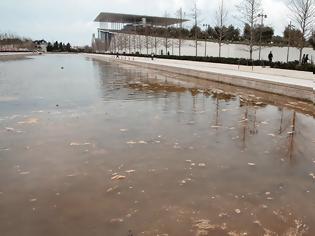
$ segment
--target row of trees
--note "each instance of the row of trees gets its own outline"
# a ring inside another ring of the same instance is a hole
[[[299,61],[301,65],[302,59],[303,50],[306,45],[308,40],[311,41],[311,34],[314,29],[315,5],[314,0],[291,0],[288,6],[290,13],[290,17],[294,22],[296,26],[292,27],[291,23],[284,34],[288,40],[288,46],[292,45],[291,36],[292,36],[296,39],[294,43],[296,44],[295,46],[299,48]],[[261,0],[242,0],[241,4],[237,7],[240,14],[238,15],[243,23],[248,26],[248,40],[249,47],[250,59],[252,59],[253,48],[255,41],[255,27],[258,23],[259,19],[261,19],[261,26],[263,26],[263,20],[265,16],[261,5]],[[223,0],[221,0],[222,4],[223,6]]]
[[[71,47],[70,43],[65,44],[65,43],[60,42],[56,41],[57,42],[51,43],[49,42],[47,45],[47,51],[50,52],[70,52],[72,51],[72,47]]]
[[[22,49],[27,50],[31,50],[35,47],[31,39],[23,37],[18,36],[18,35],[7,33],[0,33],[0,50],[18,50]]]
[[[251,34],[250,25],[246,23],[243,30],[240,29],[232,25],[227,26],[223,25],[222,28],[215,26],[213,27],[209,26],[204,30],[198,26],[197,27],[193,26],[191,29],[183,28],[182,29],[174,27],[162,28],[157,28],[147,27],[146,29],[143,27],[137,27],[134,31],[128,33],[135,33],[139,35],[147,35],[151,37],[160,37],[166,34],[168,38],[180,38],[188,40],[194,39],[196,33],[198,40],[206,39],[212,41],[216,41],[221,38],[222,42],[243,42],[250,39]],[[288,26],[284,29],[283,36],[274,36],[274,30],[271,26],[267,26],[255,25],[253,29],[253,40],[256,44],[261,40],[262,43],[267,44],[271,43],[282,46],[287,45],[289,38],[289,33],[291,36],[292,46],[296,46],[298,42],[302,37],[301,31],[297,29],[293,29]],[[312,45],[312,37],[305,43]]]
[[[229,15],[224,0],[218,0],[218,7],[215,13],[215,18],[213,26],[205,24],[201,29],[200,12],[197,6],[197,0],[194,0],[190,15],[194,23],[192,29],[186,29],[180,24],[176,27],[153,28],[149,27],[136,27],[132,32],[146,37],[145,45],[148,46],[148,37],[165,37],[165,48],[167,53],[169,45],[169,38],[178,38],[179,55],[181,51],[181,41],[185,39],[195,40],[194,46],[196,49],[196,57],[197,51],[198,40],[210,40],[218,42],[219,46],[219,57],[221,57],[221,52],[222,44],[228,42],[242,42],[248,44],[249,58],[253,59],[253,49],[255,45],[270,44],[274,44],[283,46],[285,45],[299,48],[300,52],[299,59],[301,63],[303,52],[303,48],[315,44],[314,34],[315,0],[290,0],[288,7],[290,14],[289,18],[292,20],[295,27],[291,24],[286,27],[282,36],[274,36],[274,29],[270,26],[265,26],[263,22],[267,16],[263,12],[261,0],[241,0],[240,4],[236,6],[238,11],[238,17],[244,25],[243,30],[227,24]],[[181,8],[177,12],[177,17],[183,20],[183,13]]]
[[[299,56],[299,61],[301,64],[302,60],[303,48],[310,44],[314,46],[314,37],[315,24],[314,20],[315,16],[315,0],[290,0],[288,7],[290,14],[289,18],[294,22],[295,26],[294,28],[291,24],[284,30],[284,37],[274,36],[274,31],[272,27],[265,27],[263,22],[267,15],[263,13],[261,0],[241,0],[240,4],[236,6],[239,14],[238,17],[240,21],[244,24],[244,28],[242,37],[238,37],[237,33],[233,39],[245,40],[249,47],[249,53],[251,61],[253,57],[253,48],[255,44],[268,43],[275,42],[281,44],[298,47],[300,51]],[[228,16],[228,12],[223,0],[219,0],[218,8],[216,12],[215,25],[214,29],[208,29],[208,36],[214,35],[219,44],[219,57],[221,57],[221,47],[223,42],[230,39],[231,32],[226,25]],[[192,17],[194,21],[195,33],[195,39],[197,42],[198,34],[198,17],[197,0],[194,0],[192,11]]]

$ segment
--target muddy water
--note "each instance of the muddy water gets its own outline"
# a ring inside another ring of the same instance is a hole
[[[34,236],[49,235],[181,235],[315,235],[315,125],[313,105],[283,97],[142,69],[90,60],[78,55],[48,55],[26,60],[0,62],[0,235],[29,235]]]

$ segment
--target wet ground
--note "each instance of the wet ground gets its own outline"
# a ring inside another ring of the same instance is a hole
[[[174,235],[315,235],[315,131],[314,106],[305,102],[244,89],[127,66],[90,60],[79,55],[47,55],[25,60],[0,62],[0,235],[10,236],[91,235],[161,236]]]

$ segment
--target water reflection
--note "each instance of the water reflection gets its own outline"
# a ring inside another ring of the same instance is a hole
[[[6,235],[129,235],[223,235],[291,235],[294,231],[301,235],[314,235],[315,216],[313,200],[315,196],[314,175],[315,170],[314,157],[315,125],[313,106],[296,100],[191,78],[138,68],[89,60],[79,56],[52,55],[36,59],[17,62],[23,77],[16,75],[12,70],[16,64],[0,65],[7,76],[3,77],[0,93],[18,99],[0,99],[0,232]],[[12,86],[21,81],[27,81],[33,86]],[[35,62],[39,66],[29,71]],[[60,71],[60,64],[64,66],[65,70]],[[29,95],[25,89],[32,90]],[[42,102],[38,106],[39,96]]]

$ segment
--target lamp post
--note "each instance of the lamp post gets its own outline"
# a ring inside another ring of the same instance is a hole
[[[263,24],[265,18],[267,18],[267,15],[262,13],[263,14],[258,14],[258,17],[262,18],[261,19],[260,35],[259,46],[259,62],[261,59],[261,49],[262,33],[262,28],[264,24],[264,22]]]
[[[293,26],[291,20],[290,23],[288,27],[289,29],[288,41],[287,56],[287,64],[289,61],[290,48],[291,40],[291,33],[292,29],[296,28]]]
[[[208,32],[206,32],[205,35],[205,55],[204,55],[206,58],[207,54],[207,36]],[[203,24],[203,27],[206,27],[206,29],[209,29],[210,25],[208,24]]]

